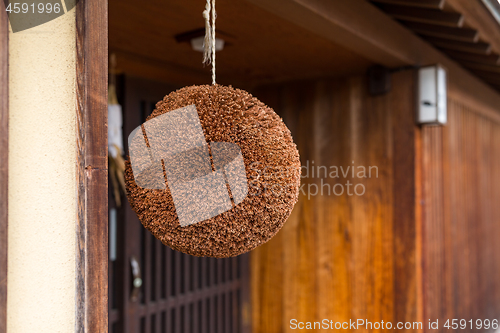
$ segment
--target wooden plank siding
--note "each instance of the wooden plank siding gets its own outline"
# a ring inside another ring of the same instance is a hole
[[[364,196],[314,196],[309,199],[303,194],[284,228],[273,240],[252,252],[251,263],[252,316],[254,332],[290,332],[290,319],[306,322],[326,319],[342,322],[359,319],[398,322],[423,322],[423,328],[417,331],[429,331],[428,320],[439,320],[440,332],[447,319],[498,319],[500,315],[500,188],[500,123],[469,105],[480,105],[468,100],[466,105],[456,91],[449,91],[448,125],[416,127],[414,119],[414,73],[409,71],[393,74],[393,90],[385,96],[372,97],[367,94],[365,81],[362,77],[276,85],[257,88],[254,94],[274,108],[283,118],[291,130],[300,152],[303,166],[314,161],[315,165],[340,166],[378,166],[380,177],[361,180],[367,189]],[[305,188],[319,181],[318,177],[302,179]],[[346,181],[342,179],[325,179],[332,185]]]
[[[500,152],[500,123],[479,115],[476,111],[450,98],[448,110],[448,124],[444,127],[425,127],[422,134],[423,154],[422,167],[423,181],[423,226],[422,230],[424,282],[423,286],[424,308],[424,316],[442,321],[452,318],[465,319],[498,319],[500,315],[500,243],[498,239],[500,235]],[[440,331],[448,331],[441,327]]]
[[[76,134],[77,150],[76,154],[77,208],[76,239],[77,252],[76,257],[76,281],[75,310],[76,314],[75,331],[79,333],[90,332],[108,332],[108,184],[107,119],[108,40],[107,35],[107,1],[94,0],[78,1],[76,8],[76,70],[77,74],[76,91],[77,103],[76,118]]]
[[[8,67],[9,49],[8,45],[9,31],[9,24],[3,1],[0,5],[0,333],[5,333],[7,330],[7,270],[8,248],[8,141],[8,120],[9,112]]]
[[[415,179],[416,175],[415,158],[416,129],[413,119],[414,72],[408,71],[393,75],[393,88],[390,94],[374,97],[367,95],[367,81],[361,77],[260,87],[254,94],[274,108],[289,127],[300,152],[302,165],[313,162],[317,166],[378,166],[378,178],[360,179],[355,177],[322,179],[329,184],[362,183],[367,191],[363,196],[333,195],[301,196],[291,216],[281,232],[271,241],[251,253],[251,265],[253,332],[290,332],[290,320],[307,321],[319,321],[325,319],[341,322],[358,319],[373,321],[417,321],[417,264],[416,240]],[[302,178],[305,189],[312,183],[320,184],[320,178]]]

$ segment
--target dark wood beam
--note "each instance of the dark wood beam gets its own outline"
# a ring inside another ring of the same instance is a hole
[[[404,38],[392,38],[391,33],[401,30],[400,25],[372,4],[364,0],[334,1],[310,0],[247,0],[297,25],[339,45],[343,45],[356,52],[365,56],[370,60],[388,67],[398,67],[411,63],[413,56],[417,50],[407,43]],[[406,32],[404,34],[408,37],[412,33]]]
[[[393,4],[405,6],[438,9],[443,9],[445,2],[445,0],[372,0],[372,2],[377,3]]]
[[[500,86],[500,74],[495,77],[497,78],[488,78],[480,76],[481,78],[482,79],[489,84],[495,86]]]
[[[500,66],[493,66],[484,64],[469,62],[461,62],[460,64],[465,67],[473,71],[480,71],[492,73],[500,74]]]
[[[474,74],[476,75],[485,81],[491,84],[495,84],[500,85],[500,74],[498,73],[490,72],[479,70],[474,70]]]
[[[77,148],[76,165],[77,196],[76,255],[76,287],[75,304],[76,318],[75,333],[108,332],[108,169],[107,124],[108,44],[108,22],[107,1],[97,0],[86,0],[77,2],[76,9],[76,106],[76,144]]]
[[[448,40],[439,38],[430,37],[425,39],[430,43],[442,49],[459,51],[463,52],[483,55],[487,55],[491,54],[492,49],[490,44],[485,43],[481,42],[475,43],[469,43],[465,42],[453,41]]]
[[[467,53],[454,51],[450,51],[446,53],[454,59],[460,62],[462,61],[482,64],[494,66],[500,65],[500,56],[497,54],[484,55]]]
[[[446,0],[446,5],[451,7],[455,10],[464,13],[467,25],[479,31],[480,35],[487,41],[492,44],[493,50],[500,55],[500,29],[498,23],[481,1],[461,0]]]
[[[479,35],[478,31],[472,29],[464,28],[449,27],[416,22],[405,22],[405,26],[406,26],[413,31],[421,35],[428,37],[435,37],[453,40],[474,43],[479,41]]]
[[[0,333],[7,333],[7,285],[8,251],[8,131],[9,104],[8,75],[9,46],[8,48],[9,26],[8,19],[3,0],[0,4]]]
[[[365,57],[369,60],[387,67],[396,67],[408,65],[426,65],[440,63],[448,69],[449,85],[449,93],[462,102],[472,107],[483,115],[500,122],[500,113],[497,108],[500,103],[500,95],[483,81],[473,75],[443,53],[423,40],[401,24],[395,21],[371,3],[364,0],[333,0],[329,1],[319,0],[246,0],[330,41],[343,46]],[[477,8],[482,6],[481,2],[472,1]]]
[[[464,20],[463,14],[450,12],[445,12],[440,10],[417,8],[411,8],[403,6],[383,4],[378,5],[378,7],[390,16],[399,20],[414,22],[418,22],[453,27],[462,27]]]

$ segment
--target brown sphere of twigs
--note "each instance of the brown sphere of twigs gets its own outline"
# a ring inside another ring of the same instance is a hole
[[[196,256],[205,256],[221,258],[235,256],[249,251],[271,239],[283,226],[298,199],[300,180],[300,163],[298,151],[289,130],[278,115],[273,110],[247,92],[230,86],[212,85],[186,87],[171,93],[158,103],[148,120],[177,109],[194,104],[207,142],[230,142],[239,145],[243,157],[248,184],[248,193],[243,201],[228,211],[203,221],[183,227],[180,224],[170,190],[147,189],[139,187],[135,182],[129,157],[126,163],[126,183],[128,200],[145,228],[164,244],[176,250]]]

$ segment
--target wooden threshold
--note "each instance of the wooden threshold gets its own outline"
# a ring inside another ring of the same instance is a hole
[[[79,1],[76,7],[76,29],[77,113],[76,117],[77,143],[77,212],[76,239],[77,246],[76,261],[76,316],[75,331],[81,333],[108,332],[108,203],[107,98],[108,62],[108,24],[107,1],[97,0]]]
[[[8,45],[9,33],[9,25],[3,1],[0,4],[0,333],[7,333],[7,280],[8,258],[8,143],[9,134],[8,127],[9,108],[8,71],[9,49]]]

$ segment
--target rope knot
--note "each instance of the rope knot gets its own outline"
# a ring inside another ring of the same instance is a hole
[[[215,6],[215,0],[207,0],[205,9],[203,12],[203,17],[205,21],[205,32],[204,45],[203,64],[212,64],[212,84],[216,84],[215,67],[215,51],[216,53],[215,24],[216,15]],[[209,21],[211,16],[211,22]]]

